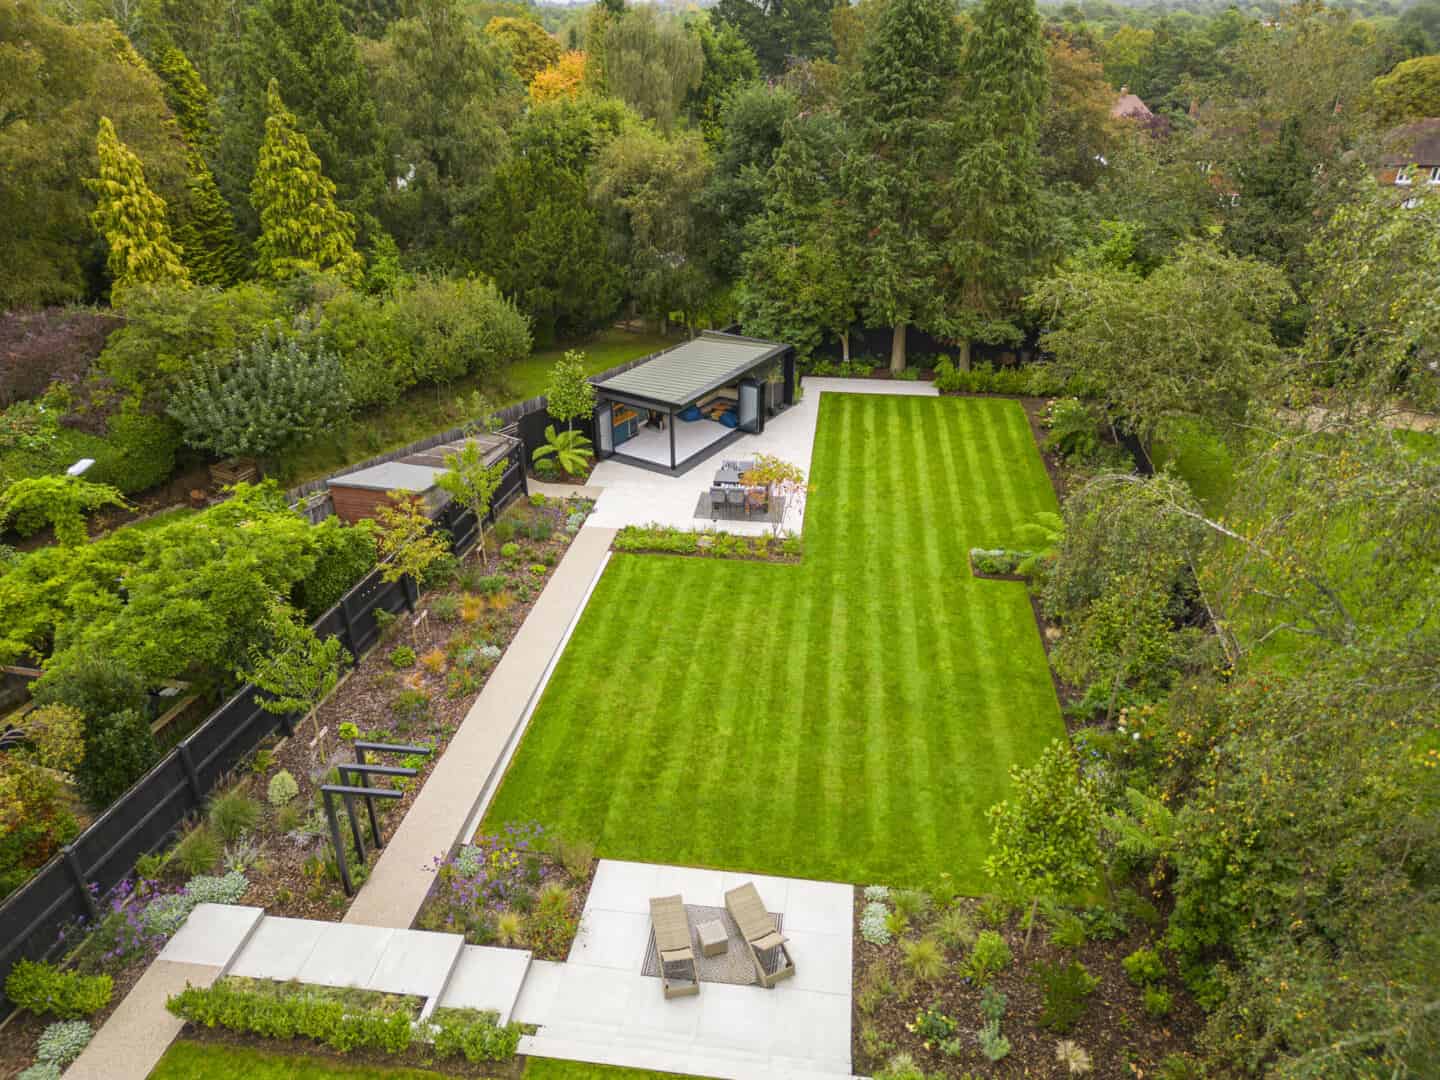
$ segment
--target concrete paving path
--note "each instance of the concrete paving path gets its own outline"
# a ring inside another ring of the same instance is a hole
[[[433,860],[461,842],[467,824],[494,792],[522,725],[542,689],[543,682],[606,561],[615,529],[584,528],[579,532],[399,826],[388,839],[380,857],[345,917],[345,923],[409,929],[434,881]]]
[[[580,932],[565,964],[533,962],[513,1015],[518,1021],[540,1025],[538,1034],[522,1038],[520,1053],[710,1077],[751,1078],[849,1076],[851,1071],[852,914],[853,890],[850,885],[602,859],[587,899]],[[658,978],[641,974],[650,934],[649,897],[679,893],[687,904],[721,908],[725,890],[753,881],[768,909],[780,914],[797,973],[772,989],[702,981],[700,994],[666,1001]]]

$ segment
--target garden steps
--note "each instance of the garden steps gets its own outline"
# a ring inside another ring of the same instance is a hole
[[[494,1010],[499,1014],[499,1023],[504,1025],[514,1018],[522,991],[532,966],[533,954],[527,950],[466,945],[457,955],[455,965],[440,992],[427,1006],[427,1015],[434,1007]]]

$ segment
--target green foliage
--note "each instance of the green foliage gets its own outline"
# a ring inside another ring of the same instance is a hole
[[[902,943],[905,967],[914,977],[922,981],[933,982],[943,974],[945,969],[945,954],[936,938],[927,937],[914,940],[907,940]]]
[[[734,26],[721,20],[706,18],[685,21],[685,29],[697,40],[702,52],[701,78],[698,84],[686,99],[686,113],[700,127],[711,147],[718,146],[724,136],[721,115],[727,99],[741,87],[758,79],[759,67],[755,54]]]
[[[828,0],[801,0],[781,6],[764,6],[745,0],[720,0],[712,10],[711,18],[719,24],[732,26],[756,56],[765,75],[775,77],[781,75],[792,58],[830,58],[834,50],[831,38],[831,16],[835,6]]]
[[[105,506],[123,507],[127,505],[120,491],[111,485],[94,483],[77,476],[51,475],[20,479],[9,485],[0,495],[0,528],[10,524],[22,535],[29,535],[45,524],[52,526],[56,541],[65,548],[84,545],[88,539],[86,516]]]
[[[1087,940],[1085,923],[1080,917],[1072,912],[1062,911],[1052,919],[1049,940],[1051,944],[1061,948],[1077,949],[1083,946]]]
[[[1000,934],[990,929],[979,933],[965,965],[965,972],[977,985],[986,986],[993,976],[1008,967],[1012,960],[1012,953],[1008,945]]]
[[[1081,962],[1072,960],[1064,963],[1040,962],[1029,976],[1041,989],[1043,994],[1042,1011],[1038,1022],[1041,1026],[1062,1034],[1072,1030],[1085,1009],[1088,998],[1101,981],[1090,974]]]
[[[366,520],[351,526],[344,525],[338,518],[331,517],[314,527],[311,534],[316,550],[315,568],[298,584],[294,592],[295,601],[308,621],[315,621],[335,604],[375,566],[377,549],[374,527]]]
[[[989,1021],[998,1023],[1004,1017],[1007,1007],[1007,996],[992,986],[986,986],[982,993],[979,1007],[982,1015]]]
[[[1097,393],[1109,410],[1147,443],[1169,423],[1194,419],[1227,430],[1238,423],[1280,356],[1269,325],[1291,293],[1281,273],[1269,265],[1223,253],[1211,244],[1189,243],[1147,278],[1105,271],[1063,270],[1039,287],[1030,302],[1056,328],[1044,335],[1043,345],[1054,354],[1055,369],[1063,378],[1079,377]],[[1185,328],[1201,324],[1208,328],[1202,339],[1186,333]]]
[[[890,898],[893,908],[904,915],[913,922],[919,922],[928,915],[932,907],[931,897],[921,889],[901,889],[891,893]]]
[[[90,1024],[82,1020],[72,1020],[49,1024],[37,1040],[36,1057],[39,1062],[51,1064],[62,1068],[77,1059],[93,1037],[94,1031]]]
[[[140,492],[168,481],[174,471],[176,452],[182,442],[177,426],[169,418],[143,411],[138,398],[127,398],[107,424],[108,444],[86,476],[94,482],[112,485],[124,494]]]
[[[986,814],[992,825],[992,853],[985,862],[986,873],[1037,900],[1042,896],[1067,896],[1094,883],[1101,860],[1098,837],[1101,810],[1095,782],[1079,775],[1079,762],[1070,741],[1056,739],[1048,745],[1032,768],[1013,767],[1010,771],[1015,795],[992,807]]]
[[[108,248],[108,266],[114,291],[122,291],[140,283],[188,283],[188,273],[170,233],[165,200],[149,188],[139,159],[117,136],[110,118],[101,116],[97,144],[99,177],[88,182],[99,202],[91,220]]]
[[[173,857],[176,864],[189,875],[207,874],[218,867],[222,852],[220,841],[206,825],[199,825],[186,832],[174,849]]]
[[[1373,114],[1380,124],[1393,125],[1440,115],[1440,54],[1416,57],[1400,62],[1388,73],[1375,79],[1372,84],[1366,110]]]
[[[938,1004],[933,1004],[917,1012],[915,1020],[906,1024],[907,1030],[920,1037],[926,1049],[949,1038],[954,1034],[957,1025],[953,1019],[942,1012]]]
[[[934,928],[934,932],[942,944],[953,949],[972,946],[977,939],[978,933],[973,920],[966,912],[958,908],[953,908],[941,914]]]
[[[390,1054],[405,1052],[413,1042],[414,1007],[403,1000],[397,1004],[358,1005],[347,1003],[342,992],[307,986],[297,989],[287,984],[244,981],[226,978],[207,988],[189,987],[167,1000],[168,1011],[190,1022],[273,1039],[311,1038],[340,1053],[362,1050]]]
[[[1121,964],[1133,985],[1141,986],[1162,981],[1165,975],[1165,968],[1156,950],[1148,947],[1142,947],[1125,957]]]
[[[705,57],[700,44],[677,20],[666,18],[650,6],[637,6],[626,10],[606,28],[604,44],[606,89],[666,132],[673,127],[685,98],[700,86]]]
[[[321,640],[310,627],[300,622],[292,608],[279,603],[272,605],[267,621],[264,645],[254,644],[249,650],[250,665],[249,680],[266,695],[258,701],[264,710],[280,715],[313,713],[338,683],[341,668],[351,659],[339,638],[332,636]]]
[[[1173,1007],[1173,1000],[1170,991],[1162,987],[1152,985],[1144,987],[1142,1004],[1145,1012],[1154,1019],[1163,1019],[1169,1015]]]
[[[113,979],[107,974],[88,976],[73,970],[62,971],[52,964],[20,958],[12,967],[5,984],[5,995],[14,1006],[38,1015],[51,1015],[63,1020],[80,1019],[94,1014],[109,1003],[113,990]]]
[[[582,476],[587,472],[589,464],[593,457],[590,441],[581,431],[571,429],[558,433],[554,425],[547,425],[545,433],[547,441],[533,452],[532,460],[537,463],[551,457],[563,471],[572,476]]]
[[[363,258],[355,249],[354,217],[334,205],[335,185],[321,172],[321,163],[280,97],[278,84],[273,78],[266,92],[265,134],[251,187],[251,201],[260,221],[260,234],[255,244],[256,272],[261,277],[280,281],[298,274],[332,271],[345,278],[357,278],[363,266]]]
[[[934,385],[941,392],[979,393],[1049,396],[1062,393],[1074,394],[1083,392],[1083,382],[1078,378],[1061,376],[1053,364],[1043,363],[998,367],[986,362],[977,363],[968,371],[959,368],[948,355],[941,355],[936,363]]]
[[[502,459],[486,466],[479,444],[468,438],[460,451],[446,454],[444,461],[447,471],[437,476],[436,481],[438,487],[450,495],[475,516],[482,562],[488,562],[484,525],[484,520],[491,510],[494,497],[498,491],[508,467],[508,459]]]
[[[595,390],[588,377],[584,353],[574,350],[567,350],[561,359],[554,363],[546,390],[546,408],[549,415],[569,428],[574,420],[591,415],[595,406]]]
[[[387,502],[377,508],[377,542],[384,581],[391,582],[407,577],[417,582],[423,580],[430,566],[449,555],[448,545],[433,527],[420,500],[400,492],[389,492]]]
[[[101,718],[88,719],[85,757],[75,771],[76,784],[85,800],[96,810],[102,810],[121,795],[152,766],[160,756],[145,713],[132,707]]]
[[[507,365],[528,355],[531,344],[528,320],[491,282],[478,279],[420,279],[413,290],[401,294],[395,299],[395,326],[399,335],[408,342],[416,381],[446,384],[467,374],[492,375]]]
[[[440,1008],[433,1014],[435,1054],[443,1058],[463,1055],[468,1062],[493,1061],[506,1061],[513,1057],[518,1047],[521,1030],[519,1024],[498,1025],[496,1013],[462,1009]]]
[[[259,820],[261,809],[259,804],[239,787],[235,787],[211,799],[207,817],[211,828],[224,842],[234,842],[253,830]]]
[[[181,424],[187,444],[223,457],[238,455],[273,455],[311,438],[348,415],[350,403],[341,366],[335,356],[320,345],[305,346],[297,338],[266,337],[235,353],[229,364],[211,364],[196,377],[182,384],[170,406],[170,414]]]
[[[1007,1037],[1002,1034],[999,1022],[991,1020],[985,1023],[977,1033],[977,1038],[981,1051],[987,1059],[993,1063],[998,1062],[1008,1056],[1011,1050],[1011,1045]]]
[[[1077,398],[1069,397],[1051,403],[1047,410],[1046,417],[1048,429],[1047,446],[1068,458],[1085,458],[1099,449],[1099,424],[1087,406]]]
[[[416,661],[416,654],[410,646],[401,645],[393,649],[389,655],[389,660],[392,666],[397,669],[407,669],[413,667]]]
[[[558,61],[561,52],[560,43],[533,19],[508,16],[495,16],[485,23],[483,33],[504,45],[516,74],[521,82],[528,85],[540,71]]]
[[[299,795],[298,783],[288,770],[281,769],[270,778],[267,787],[267,799],[272,807],[284,807]]]

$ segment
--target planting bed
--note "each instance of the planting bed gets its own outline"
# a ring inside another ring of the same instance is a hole
[[[905,934],[879,946],[862,937],[862,916],[867,903],[863,889],[855,891],[853,1058],[856,1073],[867,1074],[883,1069],[898,1054],[908,1054],[928,1076],[1070,1077],[1072,1068],[1057,1057],[1057,1044],[1066,1039],[1085,1053],[1091,1067],[1085,1076],[1118,1080],[1153,1075],[1167,1056],[1183,1056],[1204,1018],[1172,970],[1154,985],[1170,994],[1171,1012],[1161,1019],[1146,1013],[1143,989],[1129,978],[1121,962],[1136,950],[1152,946],[1152,929],[1160,918],[1148,900],[1134,900],[1128,920],[1105,908],[1072,914],[1090,927],[1090,940],[1067,949],[1050,940],[1056,922],[1040,914],[1026,955],[1022,913],[995,900],[957,899],[948,911],[935,907],[914,919]],[[981,1009],[983,988],[966,970],[975,935],[988,930],[999,933],[1009,948],[1012,958],[987,984],[1007,999],[999,1028],[1011,1046],[1008,1055],[993,1064],[982,1051],[976,1033],[987,1021]],[[1095,982],[1073,1026],[1061,1031],[1041,1025],[1046,997],[1034,974],[1040,964],[1067,964],[1077,960]],[[906,944],[925,938],[943,939],[941,972],[932,979],[918,978],[907,964]],[[942,1039],[927,1037],[918,1015],[932,1006],[954,1024],[952,1053],[941,1048]],[[946,933],[947,920],[969,921],[971,945]]]

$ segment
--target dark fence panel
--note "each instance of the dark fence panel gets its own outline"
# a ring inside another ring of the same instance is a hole
[[[289,732],[297,718],[277,716],[262,709],[258,689],[248,684],[216,710],[82,832],[66,850],[53,858],[29,881],[0,905],[0,988],[17,959],[54,959],[65,947],[62,930],[98,913],[97,902],[131,874],[139,857],[162,849],[188,817],[202,808],[209,793],[267,736],[279,728]],[[361,656],[381,635],[374,612],[412,610],[417,596],[411,581],[385,582],[377,568],[352,587],[340,601],[312,624],[318,636],[339,636],[353,657]],[[521,445],[512,446],[500,492],[496,494],[487,524],[527,490]],[[467,552],[478,537],[474,515],[452,503],[443,509],[436,523],[450,533],[455,554]],[[0,1018],[12,1008],[0,997]]]

